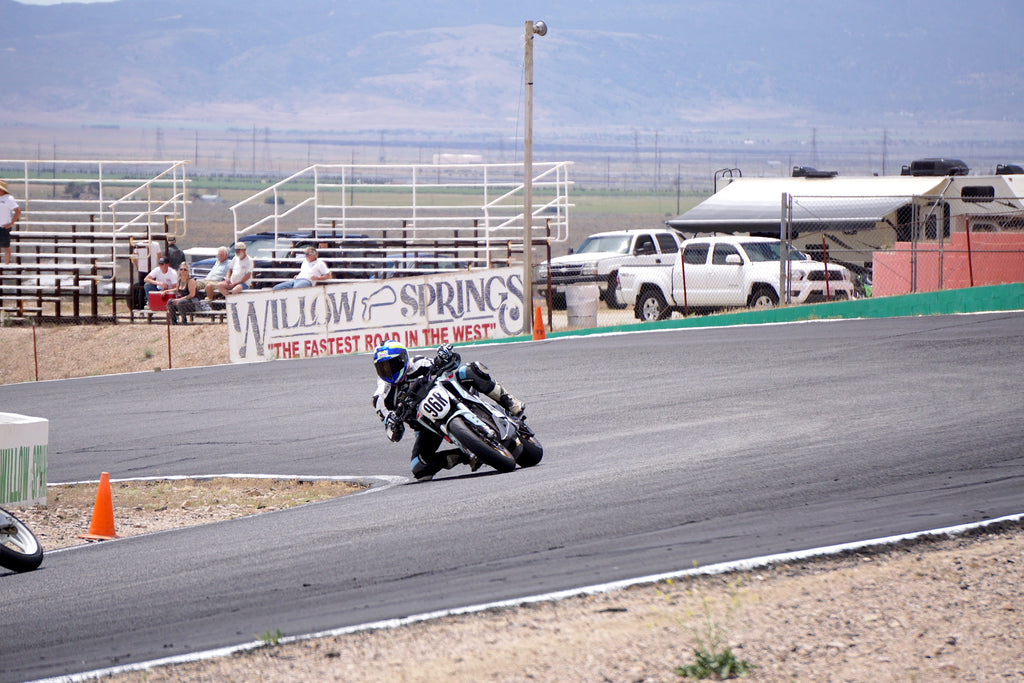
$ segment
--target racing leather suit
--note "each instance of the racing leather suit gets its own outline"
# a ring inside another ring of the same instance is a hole
[[[459,450],[437,453],[444,437],[424,428],[412,419],[409,424],[417,434],[411,453],[410,467],[415,478],[419,480],[428,480],[442,469],[450,469],[460,463],[469,463],[468,457]],[[459,365],[455,378],[465,387],[471,387],[493,399],[513,414],[518,416],[523,410],[523,404],[492,379],[486,366],[482,363],[475,361]],[[371,400],[379,419],[383,422],[389,439],[395,442],[400,441],[404,432],[404,426],[400,423],[394,428],[388,428],[388,416],[396,407],[396,398],[401,384],[392,385],[380,379]],[[416,379],[429,373],[434,361],[421,355],[410,358],[404,382]]]

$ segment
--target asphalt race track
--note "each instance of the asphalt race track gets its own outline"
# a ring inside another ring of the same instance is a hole
[[[252,641],[266,631],[298,634],[740,559],[983,520],[1024,511],[1024,314],[1012,313],[669,331],[462,348],[463,357],[481,360],[528,405],[528,415],[546,450],[541,466],[503,475],[458,468],[429,483],[380,486],[370,492],[280,512],[48,553],[40,570],[22,575],[0,572],[0,681],[20,681],[83,671]],[[50,419],[50,482],[113,477],[232,473],[407,476],[409,442],[390,444],[369,405],[375,378],[366,355],[1,386],[1,410]]]

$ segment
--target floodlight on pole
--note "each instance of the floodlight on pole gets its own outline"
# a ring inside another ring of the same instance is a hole
[[[525,87],[524,166],[523,173],[524,185],[523,231],[524,251],[523,295],[524,299],[523,333],[529,336],[532,332],[533,318],[532,312],[533,298],[532,179],[533,174],[532,163],[533,74],[533,35],[545,36],[548,30],[545,22],[527,20],[525,24],[525,56],[524,61]]]

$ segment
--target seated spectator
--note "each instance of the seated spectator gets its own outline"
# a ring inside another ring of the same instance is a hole
[[[237,294],[250,288],[254,267],[253,259],[247,255],[246,243],[238,242],[235,246],[235,256],[232,261],[225,279],[216,285],[216,291],[226,298],[231,294]]]
[[[183,263],[178,270],[178,279],[173,292],[174,296],[168,301],[167,308],[171,324],[178,324],[180,315],[180,324],[187,324],[187,314],[195,311],[197,307],[197,284],[195,279],[190,277],[189,267],[187,263]]]
[[[318,250],[311,246],[305,249],[305,257],[300,267],[299,273],[292,279],[275,285],[273,289],[278,290],[294,288],[309,287],[317,282],[330,279],[331,273],[324,262],[318,256]]]
[[[216,285],[225,279],[231,264],[228,257],[228,249],[225,247],[219,247],[217,254],[217,262],[210,270],[205,278],[201,280],[197,280],[197,286],[199,290],[205,292],[205,297],[207,301],[213,300],[217,296]]]
[[[165,292],[174,288],[177,284],[178,279],[177,272],[169,267],[169,259],[165,256],[160,256],[157,268],[153,269],[144,279],[146,295],[152,292]]]

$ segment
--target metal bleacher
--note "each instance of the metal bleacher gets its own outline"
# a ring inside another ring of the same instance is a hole
[[[293,275],[304,245],[314,244],[338,281],[510,265],[523,262],[524,189],[522,164],[482,163],[400,164],[316,164],[298,172],[232,206],[236,239],[261,232],[288,236],[274,241],[285,246],[273,254],[271,266],[258,268],[256,286],[268,286]],[[570,162],[533,163],[532,235],[535,247],[568,239]]]
[[[0,263],[0,320],[7,322],[115,322],[120,318],[135,318],[128,305],[129,295],[137,270],[130,257],[137,243],[162,242],[168,235],[183,235],[186,229],[187,181],[184,161],[70,161],[0,160],[0,176],[8,182],[8,190],[21,207],[21,216],[11,234],[11,263]]]
[[[400,165],[316,164],[294,174],[232,206],[235,241],[249,234],[272,233],[272,251],[258,267],[255,286],[268,286],[293,276],[305,245],[314,244],[332,271],[334,282],[522,264],[524,249],[524,184],[521,164],[438,163]],[[120,320],[153,319],[149,311],[133,311],[129,304],[137,270],[131,258],[135,248],[153,241],[165,248],[168,235],[183,236],[187,231],[188,182],[185,161],[122,161],[0,160],[0,176],[21,208],[21,218],[12,233],[12,263],[0,266],[0,324],[19,322],[116,322]],[[531,182],[533,246],[540,247],[568,239],[570,162],[534,163]]]

